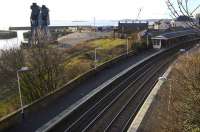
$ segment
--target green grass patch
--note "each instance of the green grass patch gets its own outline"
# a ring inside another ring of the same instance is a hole
[[[126,44],[126,40],[124,39],[116,39],[109,38],[105,39],[101,39],[93,40],[88,43],[88,45],[91,45],[93,47],[100,47],[104,49],[109,49],[113,48],[117,46]]]
[[[14,111],[20,107],[19,97],[17,96],[12,96],[10,97],[0,101],[0,118],[1,118]]]

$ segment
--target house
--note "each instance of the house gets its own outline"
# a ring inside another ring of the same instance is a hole
[[[130,23],[126,22],[121,23],[123,22],[119,22],[118,25],[118,32],[121,37],[125,37],[127,34],[136,33],[137,33],[143,30],[148,29],[148,22],[128,22]]]
[[[169,29],[171,26],[170,21],[168,20],[160,20],[154,23],[154,29],[159,30]]]
[[[196,21],[198,26],[200,26],[200,13],[198,14],[196,14]]]
[[[194,20],[190,17],[182,15],[182,16],[177,17],[176,19],[171,21],[171,26],[174,27],[180,27],[187,28],[191,27],[191,22],[194,22]]]

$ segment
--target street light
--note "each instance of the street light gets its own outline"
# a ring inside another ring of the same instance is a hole
[[[128,52],[129,48],[129,38],[127,38],[127,56],[128,54],[129,50]]]
[[[132,37],[127,37],[126,50],[128,56],[129,50],[129,41],[131,38]]]
[[[24,115],[24,109],[23,104],[22,95],[20,83],[20,78],[19,73],[21,72],[25,72],[31,70],[27,67],[22,67],[21,69],[17,70],[17,74],[18,86],[19,94],[20,98],[21,110],[22,115]]]
[[[171,100],[172,86],[171,82],[174,81],[175,81],[175,80],[167,78],[168,77],[162,77],[164,76],[160,77],[159,76],[158,80],[163,81],[170,81],[170,87],[169,85],[170,89],[169,94],[168,107],[168,112],[169,112],[168,116],[168,120],[170,120],[170,110]]]
[[[147,49],[149,46],[149,34],[147,32]]]
[[[95,65],[95,70],[97,66],[97,50],[103,49],[99,47],[97,48],[95,48],[95,61],[94,59]]]
[[[186,50],[187,49],[180,49],[180,52],[183,53],[187,52],[186,53],[187,57],[189,56],[189,52],[188,51],[186,52]]]
[[[170,81],[170,88],[169,95],[168,108],[168,112],[170,110],[171,98],[172,89],[172,85],[171,82],[175,80],[171,79],[170,79],[166,77],[161,76],[163,77],[159,77],[158,80],[166,82],[164,81]]]

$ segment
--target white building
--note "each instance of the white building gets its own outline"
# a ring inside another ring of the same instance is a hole
[[[164,29],[168,29],[172,26],[171,25],[169,20],[160,20],[154,23],[154,29],[158,29],[156,30],[161,29],[161,30]]]

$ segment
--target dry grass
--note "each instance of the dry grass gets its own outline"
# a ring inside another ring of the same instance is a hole
[[[5,92],[0,95],[4,99],[8,98],[13,94],[17,96],[16,69],[18,69],[26,64],[33,69],[35,69],[30,72],[24,73],[21,77],[22,90],[26,104],[27,104],[39,98],[63,85],[69,81],[90,70],[95,67],[94,58],[94,48],[99,47],[104,48],[97,51],[97,61],[98,59],[97,65],[101,64],[105,62],[126,52],[126,39],[121,39],[103,38],[105,39],[100,39],[88,41],[74,46],[74,47],[67,49],[63,49],[61,50],[49,47],[43,50],[29,49],[23,49],[19,52],[24,54],[20,55],[22,56],[23,64],[19,63],[16,58],[20,58],[15,55],[16,54],[12,55],[8,50],[8,54],[5,58],[3,62],[1,57],[2,67],[8,68],[10,69],[6,70],[2,69],[3,72],[8,71],[13,74],[4,73],[0,75],[9,75],[8,79],[2,76],[0,78],[1,85],[5,83]],[[13,100],[7,99],[7,101],[3,101],[0,97],[0,117],[9,113],[17,109],[18,104],[14,105]],[[9,78],[13,78],[14,85],[12,86],[15,91],[11,90],[7,85],[12,83],[7,83],[3,80],[12,80]],[[2,86],[0,86],[0,89],[3,89]],[[8,65],[10,66],[3,66]],[[9,67],[12,66],[12,68]]]
[[[144,120],[142,125],[139,131],[158,132],[180,132],[185,131],[200,132],[200,52],[192,54],[188,56],[183,56],[179,57],[169,77],[169,79],[161,88],[152,106]],[[172,93],[170,98],[169,96],[169,91],[171,85]],[[169,98],[170,100],[170,104],[168,107]]]

